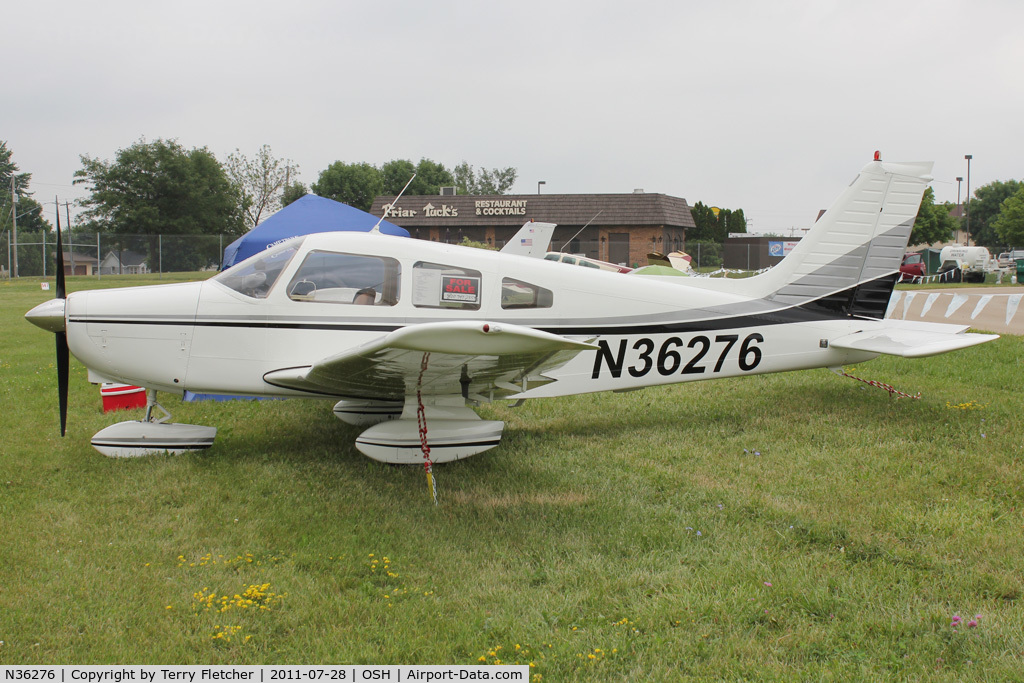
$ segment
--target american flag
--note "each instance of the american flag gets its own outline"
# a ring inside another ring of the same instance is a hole
[[[521,245],[524,246],[532,246],[532,238],[525,238],[521,239]]]

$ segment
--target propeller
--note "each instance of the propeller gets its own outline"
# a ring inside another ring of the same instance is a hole
[[[66,287],[64,269],[63,246],[58,213],[57,226],[57,253],[56,294],[55,298],[40,304],[24,315],[28,321],[42,329],[55,333],[56,337],[56,348],[61,436],[66,434],[67,409],[69,385],[69,349],[66,328]]]
[[[60,330],[56,332],[56,347],[60,420],[60,429],[62,438],[66,432],[69,374],[69,349],[67,339],[66,328],[63,324]],[[56,299],[65,300],[66,294],[64,264],[59,209],[57,215],[57,250]]]

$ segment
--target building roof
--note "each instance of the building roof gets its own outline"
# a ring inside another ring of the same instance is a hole
[[[129,250],[109,250],[104,258],[104,262],[108,259],[118,260],[122,266],[137,266],[143,264],[147,257],[145,255]]]
[[[97,264],[98,262],[97,258],[93,256],[82,254],[76,252],[73,254],[69,251],[63,251],[63,259],[66,266],[70,265],[72,258],[76,264],[84,264],[88,263]]]
[[[388,217],[389,221],[406,228],[479,226],[490,227],[519,226],[530,220],[566,225],[625,226],[657,226],[691,228],[695,226],[690,210],[685,199],[658,193],[631,193],[627,194],[462,195],[450,196],[425,195],[403,196]],[[393,195],[375,198],[370,213],[381,217],[385,205],[394,201]]]

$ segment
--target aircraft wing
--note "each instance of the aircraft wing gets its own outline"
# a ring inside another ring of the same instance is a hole
[[[549,381],[540,374],[562,365],[583,350],[597,348],[593,344],[517,325],[479,321],[452,321],[416,324],[401,328],[355,348],[305,366],[280,369],[264,374],[264,380],[273,385],[332,396],[386,400],[402,400],[420,389],[427,395],[449,394],[495,398],[514,394]]]
[[[908,358],[926,357],[972,346],[996,339],[1000,335],[989,334],[965,333],[969,326],[962,326],[937,323],[922,323],[898,320],[886,320],[873,327],[829,341],[831,347],[898,356]]]

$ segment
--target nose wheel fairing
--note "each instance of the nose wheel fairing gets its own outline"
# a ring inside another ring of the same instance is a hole
[[[147,407],[145,419],[140,421],[125,421],[107,427],[94,435],[91,441],[92,446],[101,453],[109,457],[138,457],[162,453],[178,453],[206,449],[213,445],[217,431],[216,427],[174,423],[170,422],[170,413],[155,400],[156,390],[147,390]],[[156,408],[163,414],[158,417],[154,415]]]

